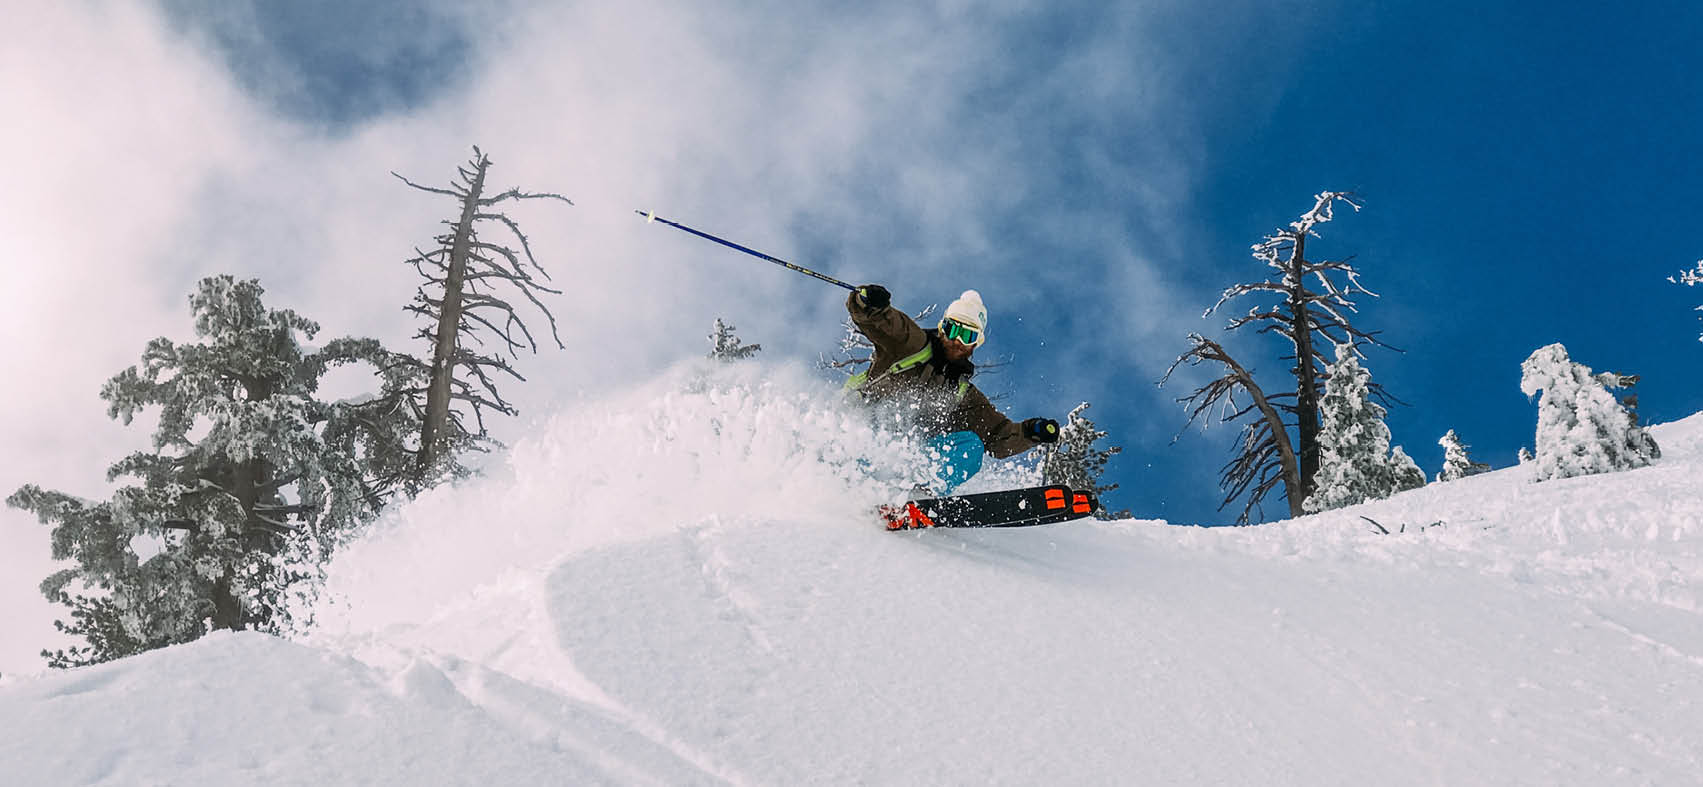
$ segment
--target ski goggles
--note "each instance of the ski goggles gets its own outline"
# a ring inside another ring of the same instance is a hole
[[[940,327],[943,340],[956,340],[966,345],[976,346],[982,337],[982,332],[974,327],[955,320],[943,320]]]

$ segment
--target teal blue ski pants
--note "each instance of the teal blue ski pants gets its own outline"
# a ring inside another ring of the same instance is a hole
[[[981,438],[972,431],[960,431],[931,438],[925,445],[928,456],[934,464],[934,493],[942,495],[949,494],[981,470],[986,447]]]

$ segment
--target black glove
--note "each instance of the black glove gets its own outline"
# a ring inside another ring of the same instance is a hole
[[[1059,437],[1059,427],[1057,422],[1051,419],[1041,418],[1030,418],[1021,423],[1022,435],[1031,441],[1043,443],[1056,443]]]
[[[856,292],[856,301],[868,312],[873,313],[889,307],[891,300],[891,294],[886,288],[877,284],[870,284],[860,287]]]

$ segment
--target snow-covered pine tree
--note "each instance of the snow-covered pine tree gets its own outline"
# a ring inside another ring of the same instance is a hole
[[[1645,466],[1660,457],[1660,449],[1646,430],[1636,425],[1633,417],[1606,388],[1619,386],[1621,377],[1613,374],[1593,375],[1590,368],[1572,361],[1560,343],[1538,349],[1522,363],[1521,390],[1529,397],[1541,393],[1536,439],[1535,477],[1537,481],[1632,469]]]
[[[457,457],[469,451],[483,451],[496,444],[487,431],[483,414],[488,410],[511,416],[518,413],[496,387],[496,375],[525,380],[510,363],[522,347],[537,352],[537,342],[516,307],[504,298],[504,288],[522,295],[548,320],[553,340],[563,349],[553,313],[539,300],[539,294],[562,294],[542,284],[534,275],[549,279],[515,220],[496,210],[499,204],[540,198],[574,204],[560,194],[523,192],[514,188],[492,195],[486,192],[486,177],[493,161],[475,145],[473,158],[459,169],[459,180],[444,188],[422,186],[392,172],[394,176],[415,189],[452,198],[456,202],[457,218],[443,223],[450,229],[434,239],[438,248],[408,260],[424,280],[408,310],[428,320],[416,335],[433,346],[430,359],[395,356],[402,367],[390,375],[384,399],[399,400],[419,414],[418,454],[413,471],[400,479],[410,494],[440,481],[469,474]],[[480,228],[501,224],[519,249],[481,239]],[[489,339],[501,349],[495,352],[479,352]]]
[[[1445,449],[1444,466],[1435,478],[1439,482],[1448,482],[1485,472],[1491,469],[1489,465],[1472,461],[1469,455],[1469,446],[1462,444],[1455,430],[1451,429],[1437,442]]]
[[[1387,497],[1396,492],[1425,484],[1424,474],[1398,445],[1392,453],[1390,446],[1390,432],[1384,421],[1386,410],[1371,400],[1370,373],[1361,366],[1353,348],[1347,344],[1337,344],[1336,362],[1329,367],[1321,406],[1322,426],[1319,434],[1321,457],[1315,492],[1304,501],[1304,509],[1310,513],[1334,509]]]
[[[60,630],[84,637],[89,645],[44,654],[55,668],[91,664],[194,639],[212,629],[286,630],[288,594],[309,591],[323,561],[358,525],[372,518],[383,498],[365,481],[361,458],[347,450],[356,445],[400,439],[375,434],[354,405],[322,403],[313,396],[328,366],[358,361],[380,362],[369,340],[341,340],[321,353],[304,353],[298,340],[314,336],[319,326],[293,312],[265,309],[259,283],[220,276],[204,279],[190,299],[199,343],[178,345],[163,337],[148,343],[141,363],[115,376],[101,389],[111,416],[129,424],[140,410],[160,408],[153,451],[133,454],[110,467],[109,479],[134,478],[102,503],[26,484],[6,500],[9,505],[31,511],[52,528],[53,558],[77,564],[46,578],[41,587],[49,599],[70,607],[71,624],[59,623]],[[328,443],[328,432],[343,436]]]
[[[1423,487],[1428,483],[1426,475],[1415,460],[1406,454],[1402,446],[1398,445],[1392,449],[1389,465],[1392,474],[1393,486],[1391,494]]]
[[[1676,277],[1669,277],[1669,282],[1684,284],[1688,286],[1695,286],[1703,283],[1703,260],[1699,260],[1694,269],[1682,271]],[[1699,334],[1699,341],[1703,343],[1703,334]],[[1703,306],[1698,306],[1696,311],[1703,311]]]
[[[730,361],[749,358],[762,349],[760,345],[744,345],[735,333],[736,327],[717,318],[712,327],[712,332],[708,337],[711,347],[708,357],[715,360]]]
[[[1043,484],[1061,484],[1077,490],[1091,491],[1098,497],[1118,488],[1118,484],[1102,485],[1100,481],[1108,459],[1122,451],[1120,446],[1095,447],[1096,443],[1109,436],[1084,414],[1090,407],[1090,403],[1084,401],[1070,412],[1066,423],[1061,427],[1058,442],[1043,448],[1041,463],[1042,479]],[[1103,505],[1097,516],[1102,519],[1112,519],[1121,515],[1110,512]]]

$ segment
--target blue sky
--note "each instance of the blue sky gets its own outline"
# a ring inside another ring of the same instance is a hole
[[[1696,217],[1703,200],[1703,173],[1694,150],[1703,128],[1703,89],[1695,79],[1700,60],[1693,36],[1703,25],[1703,10],[1684,4],[1644,4],[1611,14],[1592,4],[1425,5],[1389,4],[1323,24],[1312,54],[1299,62],[1264,123],[1227,122],[1209,132],[1213,176],[1199,204],[1223,210],[1210,229],[1227,251],[1244,241],[1229,227],[1232,217],[1267,215],[1285,191],[1312,181],[1360,191],[1367,209],[1325,228],[1325,253],[1358,255],[1368,283],[1385,297],[1366,308],[1365,319],[1407,354],[1374,353],[1369,363],[1378,379],[1413,406],[1394,410],[1388,420],[1397,438],[1430,470],[1439,462],[1429,436],[1455,427],[1482,458],[1502,467],[1531,439],[1531,406],[1518,391],[1518,362],[1538,346],[1559,340],[1586,365],[1640,374],[1641,413],[1655,422],[1675,419],[1703,408],[1703,347],[1696,342],[1696,294],[1662,280],[1699,257]]]
[[[1378,299],[1365,299],[1360,321],[1406,353],[1373,351],[1366,365],[1403,401],[1388,418],[1396,439],[1431,472],[1441,461],[1435,437],[1455,427],[1483,460],[1506,465],[1530,438],[1533,407],[1518,391],[1518,363],[1534,348],[1558,340],[1589,366],[1640,373],[1643,412],[1660,421],[1703,409],[1693,293],[1662,280],[1703,254],[1693,233],[1703,182],[1690,142],[1703,130],[1694,41],[1703,10],[1650,5],[1609,15],[1593,4],[1286,3],[1149,4],[1137,11],[1094,4],[997,4],[965,13],[948,5],[908,16],[894,4],[865,16],[820,9],[775,17],[763,3],[737,5],[693,31],[712,51],[739,51],[753,82],[795,69],[787,90],[845,91],[844,82],[809,82],[813,51],[840,48],[848,61],[877,57],[931,20],[963,28],[967,62],[920,62],[900,79],[870,75],[870,93],[910,88],[913,75],[950,84],[923,88],[902,117],[871,120],[871,137],[789,171],[756,157],[750,183],[807,175],[829,178],[832,204],[794,203],[762,224],[718,222],[709,206],[658,200],[678,218],[846,278],[888,282],[910,306],[947,301],[963,286],[983,290],[997,320],[986,354],[1014,362],[984,386],[1006,396],[1013,415],[1053,414],[1085,398],[1125,452],[1115,466],[1118,506],[1183,522],[1221,522],[1211,475],[1233,430],[1220,428],[1168,444],[1183,418],[1148,389],[1191,329],[1212,335],[1233,308],[1202,322],[1169,319],[1202,312],[1224,285],[1263,274],[1246,247],[1308,207],[1320,189],[1354,189],[1366,206],[1326,227],[1314,253],[1354,257]],[[475,25],[480,13],[445,4],[234,3],[166,0],[162,13],[266,112],[330,138],[479,89],[478,76],[508,45]],[[932,215],[916,215],[916,200],[885,197],[916,170],[1012,166],[1022,164],[996,193],[945,192],[973,204],[931,204]],[[715,267],[730,287],[765,286],[831,321],[838,295],[806,285],[774,289],[780,273],[685,244],[659,245]],[[765,321],[740,311],[726,292],[700,291],[697,311],[758,327],[746,338],[803,358],[820,351],[821,330],[760,336]],[[1249,335],[1230,343],[1270,389],[1283,385],[1274,349]],[[1119,311],[1162,311],[1170,324],[1129,332]],[[537,12],[531,3],[488,5],[511,24]],[[1129,277],[1108,245],[1147,263],[1142,276]],[[594,52],[563,67],[597,68]],[[564,186],[582,204],[606,198]],[[709,113],[702,124],[749,122]],[[799,119],[779,114],[780,137]],[[681,157],[725,153],[680,147]]]
[[[524,360],[523,418],[498,429],[510,440],[555,408],[702,353],[710,322],[724,317],[772,359],[811,363],[840,337],[840,291],[632,217],[643,207],[847,280],[885,282],[909,309],[948,301],[970,286],[983,292],[993,323],[980,359],[1012,362],[981,383],[1015,417],[1062,415],[1084,399],[1124,453],[1113,464],[1111,505],[1172,522],[1225,524],[1215,480],[1235,428],[1177,435],[1192,377],[1154,387],[1192,330],[1216,336],[1226,314],[1200,319],[1225,286],[1264,275],[1247,248],[1306,209],[1320,190],[1356,190],[1366,207],[1325,227],[1313,253],[1354,257],[1376,298],[1363,301],[1360,322],[1407,352],[1373,351],[1365,365],[1406,403],[1388,417],[1396,440],[1432,474],[1442,463],[1436,439],[1453,427],[1482,460],[1505,467],[1533,437],[1536,407],[1518,391],[1519,364],[1532,350],[1557,340],[1590,367],[1636,373],[1645,418],[1665,422],[1703,409],[1702,291],[1665,281],[1703,256],[1698,220],[1703,181],[1694,146],[1703,137],[1702,8],[1642,3],[1629,10],[1582,3],[1294,2],[960,2],[664,4],[501,2],[262,3],[161,0],[159,4],[41,4],[19,23],[39,33],[0,52],[0,87],[23,122],[0,131],[11,149],[30,151],[0,202],[0,227],[27,265],[13,283],[36,295],[0,317],[0,336],[38,382],[8,392],[0,487],[31,482],[99,496],[104,466],[147,439],[106,419],[96,392],[155,335],[186,336],[185,297],[199,277],[222,272],[261,278],[272,303],[320,320],[327,336],[372,335],[405,346],[413,329],[399,310],[415,286],[402,260],[432,235],[446,208],[397,184],[388,172],[442,183],[476,143],[493,153],[499,183],[567,194],[577,207],[519,210],[541,258],[570,293],[563,328],[570,349]],[[1282,386],[1278,349],[1245,335],[1228,343],[1269,389]],[[11,556],[44,551],[46,529],[12,511],[0,515]]]

